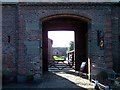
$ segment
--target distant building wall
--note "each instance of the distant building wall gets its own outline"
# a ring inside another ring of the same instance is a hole
[[[67,47],[53,47],[53,55],[56,55],[65,56],[66,58],[67,54]]]
[[[53,59],[52,56],[53,54],[52,51],[53,53],[52,48],[53,40],[52,40],[48,38],[48,60],[52,60]]]
[[[62,51],[61,53],[58,49],[53,49],[53,55],[57,56],[61,56],[62,55]]]

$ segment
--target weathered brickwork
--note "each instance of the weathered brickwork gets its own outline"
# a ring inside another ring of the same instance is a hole
[[[120,41],[119,40],[120,32],[119,28],[120,30],[120,15],[119,11],[120,7],[118,6],[116,6],[112,8],[112,17],[113,15],[112,20],[112,45],[113,49],[112,47],[113,55],[113,68],[115,71],[120,73],[120,68],[118,64],[120,63],[120,48],[119,50],[120,46]]]
[[[118,38],[120,34],[120,29],[119,31],[120,26],[120,22],[119,5],[115,7],[117,5],[105,4],[92,4],[86,3],[82,4],[78,3],[60,3],[62,4],[56,3],[35,3],[37,4],[30,3],[32,4],[26,3],[20,3],[16,6],[19,6],[14,8],[10,6],[8,7],[3,7],[3,46],[3,67],[8,67],[8,68],[13,67],[16,69],[15,65],[17,65],[18,79],[24,81],[25,77],[23,77],[29,74],[29,73],[33,73],[36,80],[40,79],[42,75],[42,48],[41,50],[42,44],[42,18],[44,18],[48,16],[62,14],[67,14],[76,15],[90,19],[90,21],[88,25],[88,55],[92,63],[91,72],[93,74],[97,74],[100,70],[104,69],[108,70],[109,69],[113,69],[118,72],[119,67],[117,67],[119,62],[120,57],[119,52],[120,54],[119,46],[120,48],[120,42]],[[103,37],[104,41],[104,49],[101,49],[98,45],[97,31],[100,31]],[[7,43],[8,37],[9,35],[11,39],[11,43]],[[94,65],[95,67],[92,66]],[[10,67],[9,66],[10,63]]]
[[[26,12],[24,9],[24,7],[20,6],[19,9],[19,36],[19,58],[18,60],[19,64],[18,69],[19,77],[18,75],[18,80],[22,80],[23,81],[25,80],[25,76],[30,75],[28,74],[33,74],[34,76],[34,80],[39,80],[41,78],[42,72],[42,68],[41,66],[42,62],[40,54],[42,55],[40,48],[41,46],[42,35],[39,26],[37,30],[35,25],[39,24],[39,22],[34,24],[33,22],[35,19],[32,17],[32,13],[31,16],[29,16],[30,14],[27,16],[29,18],[28,20],[25,16]],[[31,17],[33,18],[31,19],[30,19]],[[30,26],[29,24],[30,21]],[[22,78],[21,76],[22,74]]]
[[[11,69],[9,70],[13,72],[11,73],[15,76],[16,76],[17,70],[17,62],[18,56],[17,51],[18,53],[17,49],[17,45],[18,41],[17,36],[17,22],[16,24],[17,20],[17,12],[16,14],[17,10],[16,5],[4,5],[2,11],[2,15],[3,13],[2,18],[2,59],[3,57],[2,62],[2,66],[3,70],[7,69]]]

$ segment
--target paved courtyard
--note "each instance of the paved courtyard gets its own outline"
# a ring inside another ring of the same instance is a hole
[[[31,88],[32,90],[36,89],[45,88],[67,88],[65,89],[70,88],[75,88],[81,90],[92,90],[94,86],[94,85],[87,80],[87,79],[82,78],[77,74],[79,73],[74,73],[76,72],[72,69],[68,68],[68,69],[66,68],[62,70],[59,70],[57,69],[52,71],[48,70],[50,71],[44,73],[42,81],[38,83],[29,84],[23,83],[25,84],[19,84],[19,83],[17,84],[13,83],[3,86],[3,90],[5,90],[9,88],[12,89],[14,88],[15,90],[20,88],[23,89]]]

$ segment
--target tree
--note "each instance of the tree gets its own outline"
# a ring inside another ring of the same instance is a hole
[[[68,49],[68,51],[70,51],[74,50],[74,41],[70,41]]]

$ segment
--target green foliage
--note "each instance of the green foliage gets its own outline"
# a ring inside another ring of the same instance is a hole
[[[65,57],[63,56],[53,56],[54,60],[64,60]]]
[[[33,80],[34,78],[32,73],[30,73],[28,74],[26,80],[27,78],[27,82],[31,82],[29,83],[33,82]]]
[[[108,79],[108,73],[104,71],[101,71],[98,75],[99,78],[104,79]]]
[[[105,85],[108,85],[108,72],[104,70],[102,70],[99,74],[98,72],[97,78],[99,81],[101,83]]]
[[[3,84],[9,83],[11,80],[12,74],[13,74],[11,70],[8,68],[4,69],[2,71],[2,80]]]
[[[68,51],[70,51],[74,50],[74,42],[72,41],[70,41],[68,49]]]
[[[27,75],[27,80],[33,80],[33,75]]]
[[[8,69],[3,69],[2,72],[3,76],[9,76],[13,73],[12,72],[11,70],[7,68]]]

